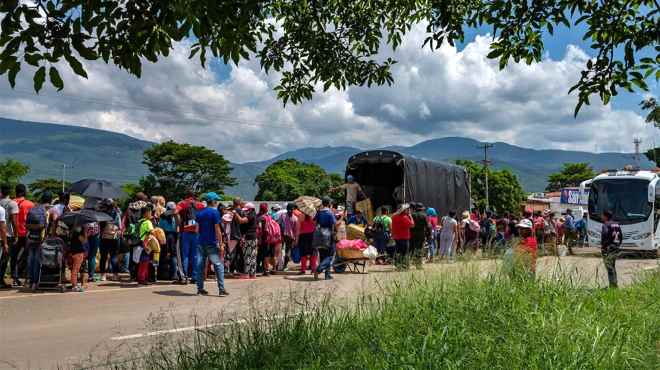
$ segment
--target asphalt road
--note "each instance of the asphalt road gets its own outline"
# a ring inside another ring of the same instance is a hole
[[[203,297],[195,295],[196,287],[161,284],[146,287],[110,282],[98,283],[84,293],[30,292],[0,291],[0,369],[34,369],[65,368],[81,364],[87,365],[107,359],[116,361],[127,349],[146,338],[176,336],[193,330],[195,326],[216,325],[241,319],[252,312],[275,307],[279,304],[299,305],[301,300],[315,300],[330,293],[339,301],[350,302],[344,298],[375,289],[376,281],[398,279],[408,274],[393,273],[391,267],[373,266],[371,274],[336,274],[333,281],[313,281],[312,276],[280,275],[254,280],[227,280],[227,288],[231,295],[223,298],[212,296]],[[558,263],[558,259],[548,257],[539,262],[540,274],[550,277],[558,266],[581,278],[584,284],[604,286],[606,280],[600,259],[587,257],[565,257]],[[638,272],[658,268],[658,260],[637,260],[628,259],[619,261],[618,266],[623,283],[630,283]],[[425,265],[425,271],[459,269],[464,263]],[[481,271],[492,271],[495,265],[491,259],[475,262]],[[207,287],[212,294],[217,292],[215,282],[208,280]]]

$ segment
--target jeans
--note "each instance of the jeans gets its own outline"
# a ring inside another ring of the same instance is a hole
[[[169,254],[169,278],[173,280],[183,280],[185,277],[179,269],[179,263],[183,263],[179,261],[179,257],[181,254],[179,250],[178,239],[178,234],[175,232],[166,232],[166,247]]]
[[[93,279],[96,269],[96,257],[99,249],[100,241],[100,237],[97,233],[97,235],[93,235],[88,237],[89,248],[88,255],[88,271],[89,279]]]
[[[429,240],[429,257],[432,258],[436,256],[437,250],[436,246],[438,243],[436,239],[438,234],[435,230],[431,233],[431,237]]]
[[[330,248],[319,248],[319,259],[321,260],[317,269],[317,273],[325,272],[325,276],[326,278],[330,277],[331,268],[332,266],[335,254],[335,248],[334,247]]]
[[[182,275],[196,279],[197,277],[199,257],[198,248],[199,242],[198,233],[184,232],[181,235],[181,242],[182,264],[183,270]]]
[[[27,259],[28,267],[28,280],[30,284],[36,284],[39,282],[40,278],[41,261],[40,244],[37,242],[33,243],[28,243],[27,249],[28,255],[28,261]]]
[[[119,246],[119,239],[101,239],[100,246],[100,273],[105,274],[108,269],[107,266],[109,261],[110,267],[109,272],[114,273],[118,273],[118,261],[117,254]]]
[[[126,252],[122,254],[123,259],[122,260],[122,264],[121,269],[120,269],[122,273],[128,273],[130,270],[130,266],[131,254],[130,252]]]
[[[603,259],[605,267],[607,271],[609,285],[612,289],[618,287],[618,282],[616,268],[616,260],[618,256],[618,252],[614,251],[607,252],[603,252]]]
[[[219,291],[221,292],[225,290],[224,283],[224,262],[220,256],[217,245],[199,245],[197,249],[199,258],[197,260],[197,264],[196,271],[203,271],[204,265],[207,258],[214,267]],[[204,287],[204,279],[200,275],[196,280],[198,290],[202,290]]]

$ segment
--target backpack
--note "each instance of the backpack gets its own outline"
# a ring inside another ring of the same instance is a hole
[[[563,226],[565,231],[571,232],[575,232],[576,230],[576,224],[573,218],[568,216],[565,219]],[[574,221],[569,223],[569,219],[571,219]]]
[[[373,231],[377,233],[381,233],[385,231],[385,226],[383,216],[379,216],[374,219]]]
[[[47,227],[47,214],[46,210],[44,206],[40,205],[34,207],[29,210],[27,216],[26,221],[27,235],[27,239],[31,241],[42,241],[44,236],[44,231]]]
[[[280,226],[270,215],[265,215],[263,220],[264,230],[262,230],[265,240],[268,245],[273,245],[281,243],[282,239],[281,231]]]
[[[480,232],[481,228],[478,222],[474,220],[470,219],[468,223],[468,226],[471,231],[478,233]]]
[[[129,208],[126,213],[126,223],[125,238],[128,245],[133,246],[141,244],[141,239],[139,233],[139,227],[141,216],[141,210],[137,209]]]
[[[180,214],[181,220],[183,226],[191,226],[196,224],[197,202],[193,200],[191,200],[186,207],[181,210]]]

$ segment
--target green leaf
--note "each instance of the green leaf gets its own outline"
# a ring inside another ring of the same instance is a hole
[[[89,78],[85,70],[80,62],[73,56],[69,54],[65,54],[65,58],[71,68],[76,74],[85,78]]]
[[[57,69],[56,68],[51,66],[49,70],[49,74],[50,80],[53,86],[55,86],[58,90],[59,91],[63,89],[64,85],[63,81]]]
[[[45,80],[45,70],[46,72],[45,66],[43,66],[38,69],[33,78],[34,84],[34,88],[37,93],[41,90]]]
[[[20,63],[16,63],[9,71],[8,75],[8,79],[11,87],[14,88],[16,83],[15,82],[16,77],[21,68],[21,67]]]

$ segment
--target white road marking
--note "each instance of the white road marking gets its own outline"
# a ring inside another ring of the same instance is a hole
[[[194,326],[187,327],[156,331],[144,333],[140,333],[122,336],[111,337],[110,340],[117,341],[128,340],[161,335],[175,333],[179,333],[183,332],[216,327],[220,327],[227,326],[235,324],[243,324],[247,322],[247,320],[242,319],[236,321]]]
[[[240,325],[247,323],[246,319],[233,320],[234,321],[209,324],[170,329],[143,333],[139,333],[121,336],[111,337],[110,340],[114,341],[118,341],[142,338],[167,334],[178,333],[216,327],[221,327],[239,324]],[[267,320],[277,319],[287,316],[281,314],[270,317],[264,318]],[[308,313],[308,311],[303,311],[293,315],[295,316],[300,315],[304,315]]]

